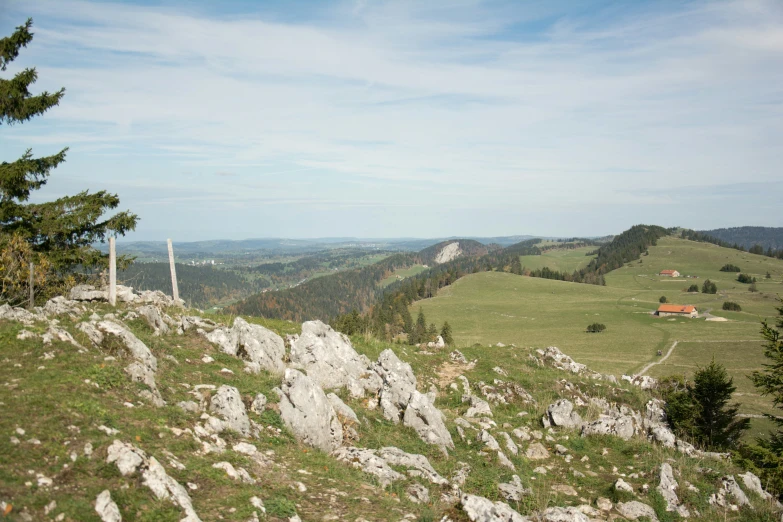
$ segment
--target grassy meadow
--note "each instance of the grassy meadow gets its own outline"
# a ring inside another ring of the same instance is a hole
[[[523,267],[532,270],[540,269],[546,267],[557,271],[570,273],[576,270],[586,267],[594,256],[587,256],[586,254],[597,249],[591,246],[572,249],[566,249],[556,248],[545,252],[540,255],[532,255],[520,256],[520,260]]]
[[[406,269],[398,269],[392,274],[388,277],[380,281],[378,284],[380,287],[384,288],[392,283],[397,281],[397,277],[405,278],[409,277],[414,276],[428,269],[426,266],[418,264]]]
[[[725,365],[735,378],[744,413],[755,414],[772,411],[769,401],[757,396],[744,375],[763,362],[759,331],[761,319],[776,317],[777,296],[783,289],[783,261],[668,236],[649,249],[649,254],[606,275],[606,287],[516,276],[508,273],[489,272],[470,275],[441,290],[436,297],[415,303],[413,313],[422,308],[429,322],[450,321],[458,345],[512,343],[519,347],[544,347],[553,345],[597,371],[616,374],[632,373],[661,358],[655,354],[660,350],[665,354],[675,340],[679,343],[666,363],[649,369],[650,375],[690,374],[699,365],[707,364],[712,358]],[[729,319],[725,322],[654,316],[649,313],[658,308],[660,296],[666,296],[671,303],[696,305],[701,315],[705,312]],[[726,263],[735,264],[758,279],[758,292],[747,291],[749,286],[736,281],[737,274],[718,271]],[[717,284],[718,295],[684,292],[692,284],[702,285],[707,277]],[[585,333],[585,327],[594,322],[604,323],[607,329],[599,334]],[[725,312],[720,308],[725,300],[741,304],[742,312]],[[669,278],[656,275],[663,269],[675,269],[687,277]]]

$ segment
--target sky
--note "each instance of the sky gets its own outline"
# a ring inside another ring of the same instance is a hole
[[[125,239],[190,241],[219,238],[420,237],[531,235],[571,237],[618,233],[637,223],[705,229],[746,225],[783,226],[783,3],[778,0],[617,2],[611,1],[290,1],[151,1],[0,0],[0,35],[7,36],[28,17],[34,18],[34,40],[0,76],[5,79],[28,66],[40,73],[34,91],[67,89],[62,104],[28,123],[0,127],[0,161],[14,161],[29,147],[38,156],[69,148],[67,158],[35,198],[42,201],[85,190],[107,190],[120,195],[121,207],[139,215],[139,226]]]

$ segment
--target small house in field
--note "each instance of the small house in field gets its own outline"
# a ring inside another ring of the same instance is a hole
[[[674,270],[662,270],[659,274],[659,276],[672,277],[679,277],[680,273],[678,271]]]
[[[657,310],[656,314],[661,317],[668,316],[679,316],[693,318],[698,317],[698,313],[695,307],[691,305],[663,304],[661,304]]]

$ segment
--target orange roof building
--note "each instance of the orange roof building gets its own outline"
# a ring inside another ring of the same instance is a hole
[[[679,277],[680,273],[676,270],[663,270],[658,274],[661,276],[675,277]]]
[[[694,318],[699,316],[697,310],[694,306],[690,305],[665,304],[661,304],[656,312],[658,316],[685,316]]]

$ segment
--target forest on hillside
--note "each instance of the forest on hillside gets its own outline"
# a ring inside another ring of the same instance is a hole
[[[699,232],[721,240],[728,244],[741,246],[743,249],[748,250],[757,245],[761,246],[766,253],[769,249],[776,250],[783,250],[783,227],[772,227],[745,226],[741,227],[723,228],[701,231]]]

